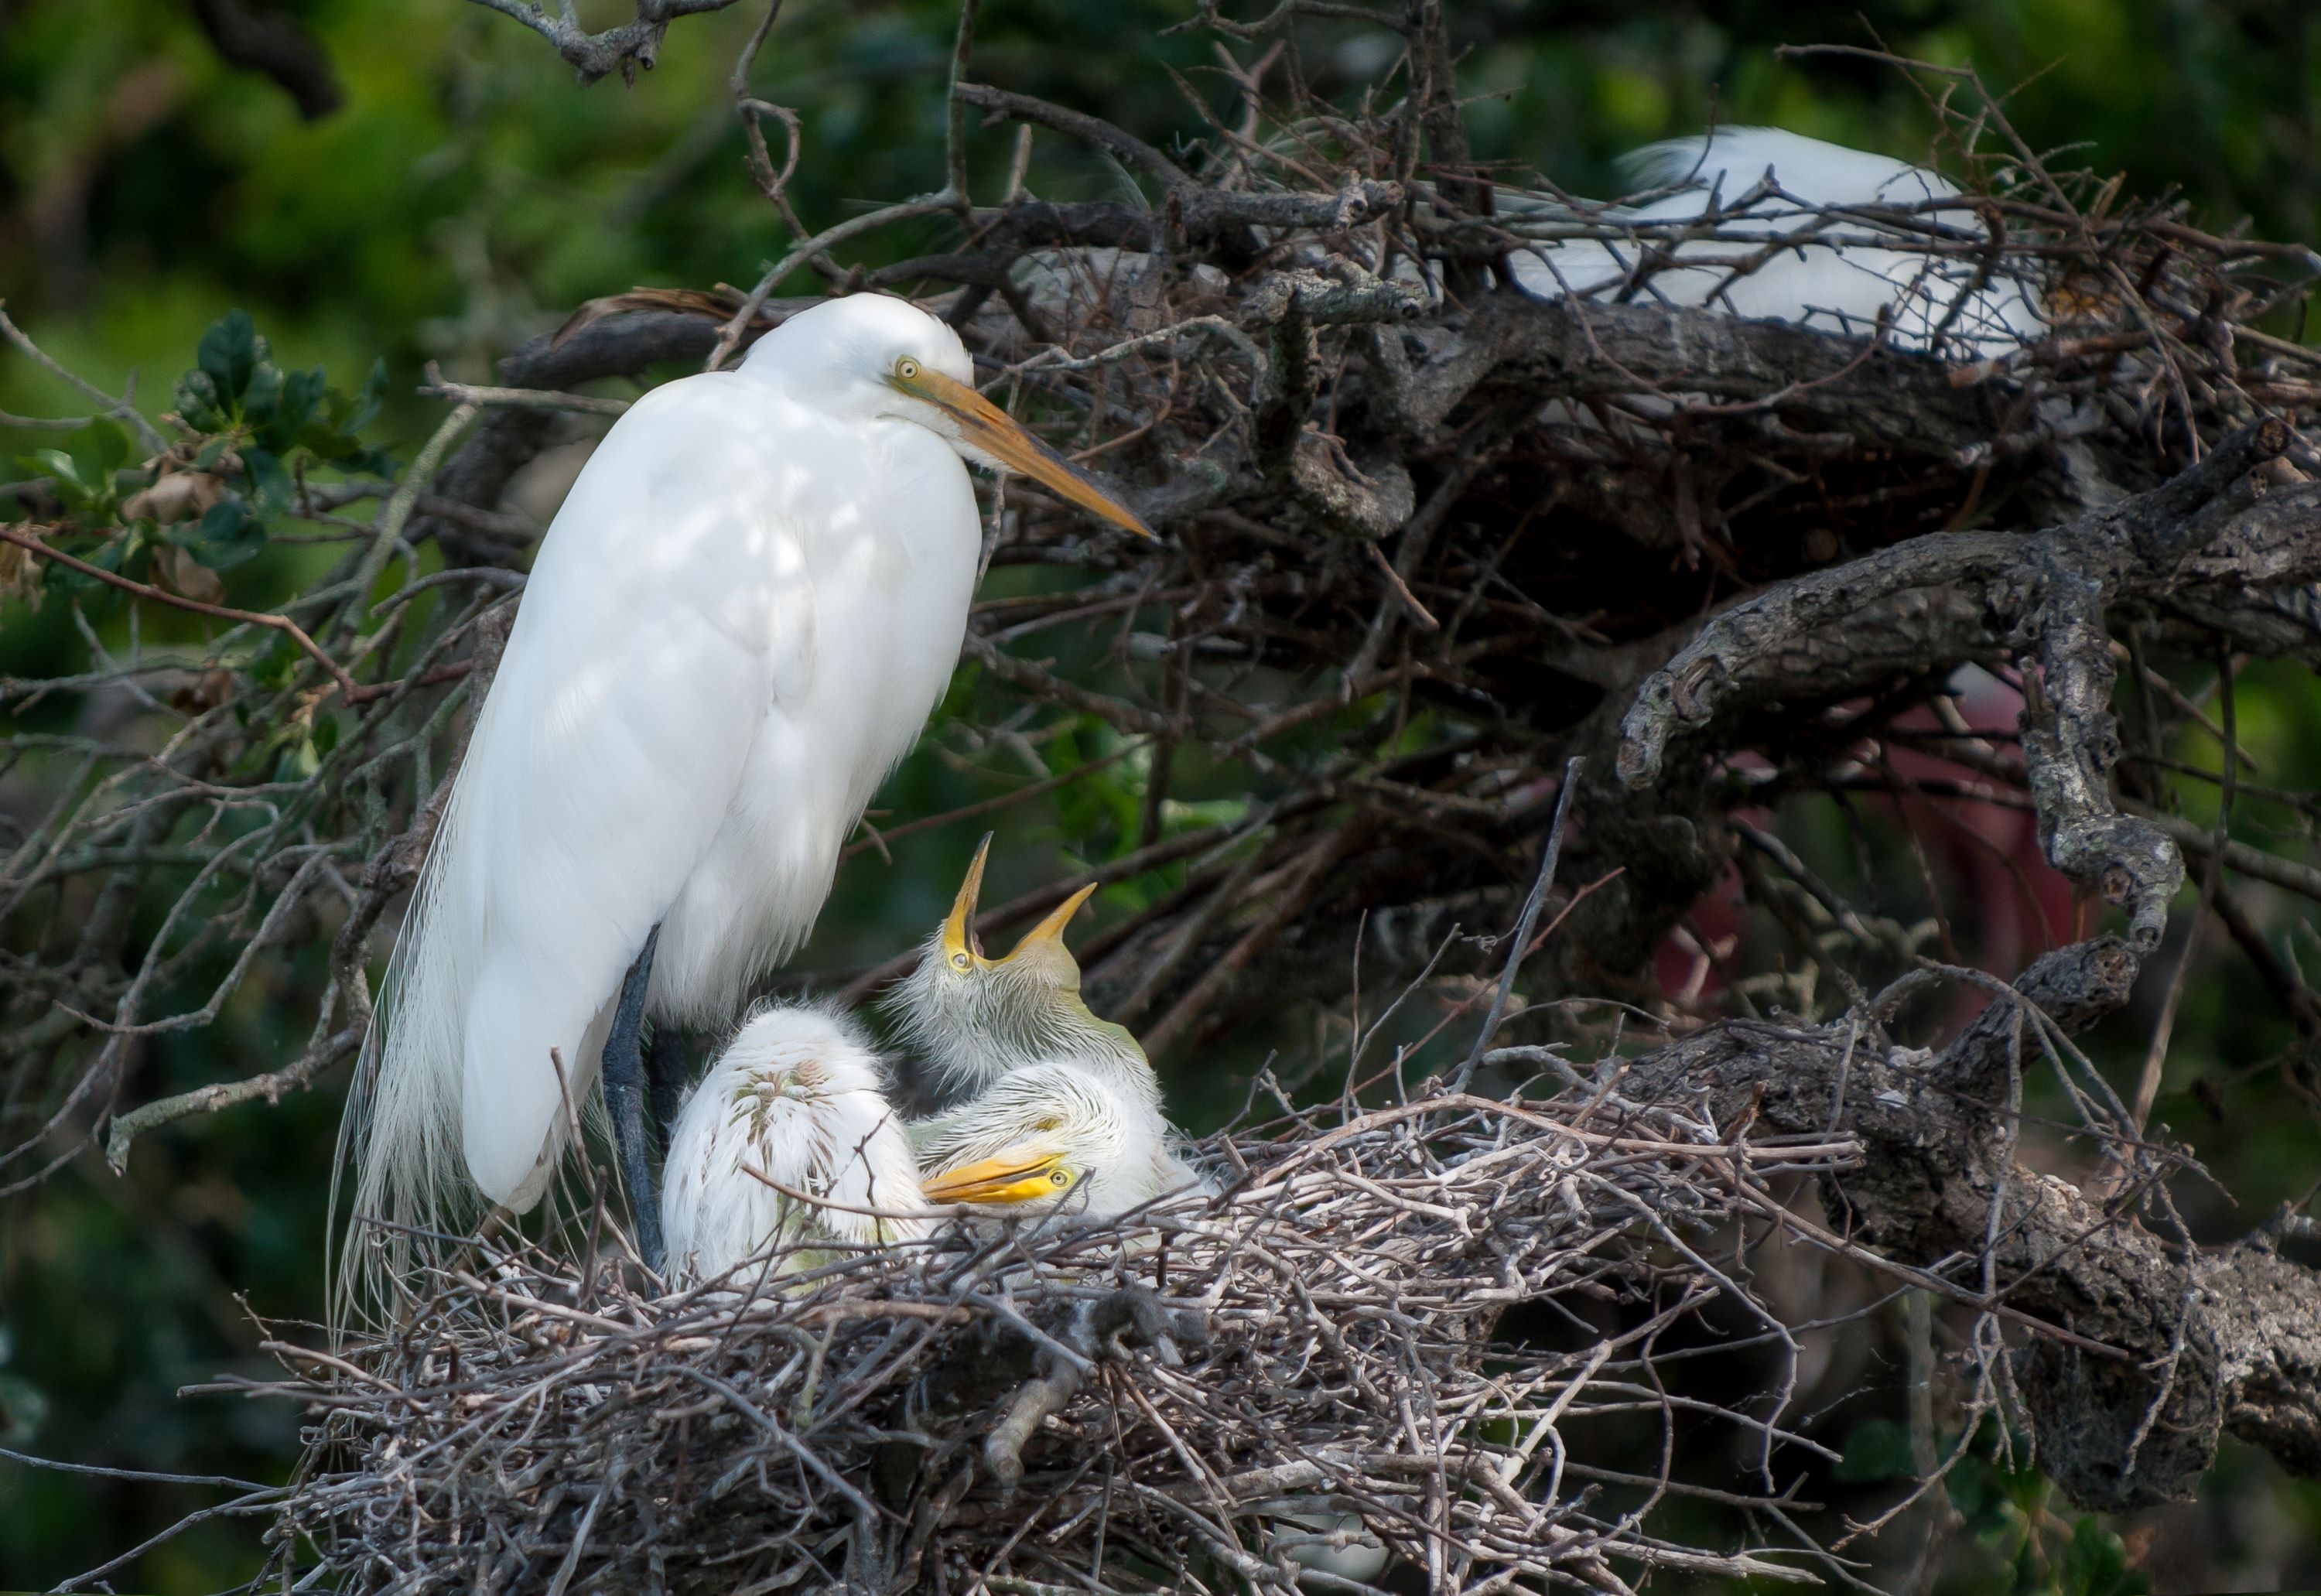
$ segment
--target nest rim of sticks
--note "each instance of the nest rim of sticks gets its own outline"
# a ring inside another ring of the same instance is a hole
[[[1852,1136],[1730,1138],[1689,1108],[1626,1104],[1604,1089],[1501,1101],[1434,1087],[1389,1108],[1317,1108],[1200,1144],[1224,1190],[1179,1195],[1116,1221],[1060,1220],[950,1231],[925,1245],[839,1256],[781,1281],[763,1273],[649,1297],[602,1205],[571,1217],[605,1244],[588,1264],[505,1233],[426,1267],[393,1329],[328,1351],[271,1340],[287,1378],[210,1387],[301,1402],[311,1415],[305,1458],[267,1536],[281,1577],[368,1591],[453,1583],[525,1589],[908,1587],[946,1560],[947,1588],[1029,1589],[1079,1566],[1109,1589],[1298,1588],[1291,1545],[1379,1544],[1405,1560],[1621,1591],[1615,1564],[1802,1581],[1823,1553],[1809,1538],[1703,1552],[1650,1534],[1649,1506],[1686,1484],[1665,1480],[1631,1518],[1611,1511],[1560,1427],[1652,1398],[1653,1338],[1720,1290],[1743,1291],[1696,1251],[1702,1233],[1779,1205],[1766,1182],[1850,1168],[1861,1153]],[[1561,1350],[1500,1343],[1496,1322],[1511,1302],[1638,1293],[1629,1324]],[[1773,1454],[1797,1444],[1778,1412],[1732,1418]]]

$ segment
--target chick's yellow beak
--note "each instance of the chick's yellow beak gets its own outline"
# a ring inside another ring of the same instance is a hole
[[[1024,935],[1013,950],[998,962],[1006,963],[1022,956],[1029,950],[1042,944],[1060,942],[1066,927],[1079,910],[1097,891],[1097,884],[1092,883],[1075,892]]]
[[[945,411],[958,422],[964,440],[1014,470],[1040,482],[1068,501],[1142,537],[1155,536],[1137,516],[1100,488],[1088,475],[1028,431],[1004,410],[966,384],[915,363],[907,376],[899,371],[888,379],[897,389]]]
[[[980,842],[943,926],[942,942],[944,957],[953,969],[965,971],[982,955],[971,926],[992,835],[987,833]]]
[[[921,1189],[931,1202],[985,1205],[1012,1205],[1060,1195],[1074,1184],[1072,1172],[1061,1167],[1061,1154],[1031,1149],[1011,1149],[994,1157],[970,1163],[926,1180]]]

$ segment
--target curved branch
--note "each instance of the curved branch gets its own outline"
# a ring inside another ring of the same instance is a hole
[[[2321,1273],[2281,1258],[2267,1237],[2192,1257],[2189,1294],[2185,1256],[2119,1210],[2101,1208],[2076,1187],[2013,1162],[2011,1122],[2000,1102],[2008,1072],[2041,1050],[2040,1031],[2069,1035],[2125,1004],[2140,964],[2128,944],[2105,937],[2045,955],[1943,1053],[1920,1066],[1877,1044],[1849,1045],[1849,1023],[1802,1032],[1734,1022],[1638,1062],[1620,1088],[1634,1101],[1682,1095],[1723,1125],[1753,1113],[1776,1133],[1825,1135],[1833,1126],[1861,1137],[1865,1157],[1824,1179],[1848,1233],[1890,1260],[1935,1270],[1984,1262],[1997,1295],[2011,1307],[2125,1355],[2111,1356],[2053,1339],[2037,1340],[2017,1357],[2018,1380],[2037,1430],[2040,1461],[2078,1503],[2116,1511],[2189,1495],[2226,1430],[2267,1450],[2294,1472],[2321,1474]]]
[[[734,4],[734,0],[638,0],[636,20],[592,34],[580,25],[569,0],[563,0],[559,14],[551,16],[537,0],[470,0],[524,24],[548,41],[574,68],[584,85],[592,84],[616,69],[632,84],[637,68],[652,69],[669,22],[681,16],[721,11]]]

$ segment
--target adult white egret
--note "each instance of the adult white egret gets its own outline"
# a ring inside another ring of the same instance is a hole
[[[1201,1178],[1176,1154],[1153,1070],[1131,1032],[1095,1017],[1080,996],[1081,971],[1063,942],[1063,929],[1094,889],[1076,892],[1024,935],[1013,951],[999,959],[985,957],[971,928],[989,841],[978,849],[950,913],[895,1000],[906,1032],[942,1081],[974,1091],[962,1102],[908,1127],[928,1200],[1017,1208],[1065,1207],[1099,1218],[1117,1214],[1176,1190],[1197,1187]]]
[[[839,849],[879,781],[907,749],[956,663],[978,558],[980,525],[965,462],[1016,470],[1107,520],[1150,536],[1138,519],[972,388],[972,363],[951,328],[903,300],[864,295],[813,306],[763,337],[734,370],[693,376],[654,389],[623,415],[591,457],[542,542],[511,635],[431,851],[396,957],[382,1036],[350,1121],[360,1144],[348,1280],[366,1219],[387,1221],[391,1267],[406,1227],[445,1227],[468,1189],[518,1212],[535,1203],[556,1169],[568,1122],[562,1097],[585,1098],[603,1064],[620,1163],[647,1260],[660,1263],[659,1215],[647,1165],[640,1024],[719,1025],[735,1013],[751,981],[804,937],[827,893]]]
[[[1825,331],[1869,334],[1886,320],[1888,337],[1899,348],[1977,357],[2002,354],[2045,334],[2034,285],[2026,285],[2007,263],[1984,258],[1988,227],[1974,211],[1952,184],[1934,172],[1885,157],[1770,128],[1724,128],[1708,134],[1653,144],[1627,157],[1624,165],[1640,187],[1685,186],[1641,205],[1605,210],[1605,223],[1643,225],[1632,241],[1568,239],[1538,242],[1509,254],[1509,269],[1523,289],[1547,297],[1579,296],[1721,308],[1741,317],[1785,320]],[[1561,200],[1500,190],[1497,207],[1518,232],[1525,221],[1571,214]],[[1910,210],[1909,231],[1865,219],[1825,224],[1824,210],[1856,206]],[[1671,226],[1706,216],[1713,202],[1718,206],[1718,239],[1674,239]],[[1752,241],[1772,243],[1809,228],[1819,229],[1816,240],[1767,251]]]
[[[889,1104],[885,1065],[858,1026],[843,1011],[819,1005],[782,1004],[761,1008],[747,1019],[675,1117],[662,1172],[660,1208],[670,1281],[714,1281],[769,1249],[793,1249],[778,1264],[785,1272],[814,1263],[814,1242],[876,1247],[928,1234],[916,1165],[901,1118]]]

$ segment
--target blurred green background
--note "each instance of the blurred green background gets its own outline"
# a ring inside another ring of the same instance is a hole
[[[747,180],[725,78],[758,7],[677,23],[652,73],[582,88],[541,40],[506,18],[454,0],[287,0],[276,5],[320,47],[342,101],[310,121],[276,81],[226,64],[178,0],[0,0],[0,294],[10,314],[68,367],[160,411],[203,327],[231,306],[248,309],[286,364],[324,364],[349,387],[383,354],[394,395],[378,440],[406,460],[438,413],[410,393],[427,359],[467,378],[587,297],[639,285],[748,284],[786,238]],[[2203,219],[2277,238],[2321,238],[2321,10],[2276,0],[1893,0],[1636,5],[1454,4],[1478,154],[1583,193],[1616,193],[1617,153],[1708,122],[1765,123],[1915,159],[1927,156],[1934,120],[1905,79],[1861,60],[1777,59],[1778,44],[1881,42],[1901,54],[1976,66],[1993,87],[2025,83],[2008,112],[2029,141],[2126,177],[2134,194],[2181,189]],[[0,1445],[96,1465],[280,1479],[296,1455],[297,1416],[276,1406],[173,1393],[222,1372],[269,1373],[250,1317],[314,1314],[327,1172],[342,1081],[281,1104],[187,1121],[141,1143],[125,1179],[84,1155],[40,1190],[0,1205]],[[758,96],[799,111],[806,149],[793,195],[811,226],[940,184],[942,71],[955,14],[950,4],[791,0],[754,78]],[[1101,112],[1158,143],[1197,128],[1163,66],[1196,75],[1215,59],[1204,35],[1158,36],[1191,8],[1149,0],[988,0],[975,60],[978,78]],[[2308,1190],[2316,1126],[2255,1070],[2289,1039],[2266,998],[2212,940],[2177,1027],[2179,1055],[2236,1082],[2213,1124],[2172,1073],[2159,1114],[2186,1128],[2243,1205],[2208,1216],[2226,1234]],[[2114,1527],[2164,1588],[2247,1589],[2321,1579],[2321,1493],[2285,1484],[2265,1460],[2229,1451],[2205,1502]],[[99,1562],[217,1493],[39,1472],[0,1459],[0,1587],[40,1587]],[[979,824],[925,834],[850,865],[806,965],[855,966],[897,952],[939,917]],[[295,968],[245,992],[216,1028],[155,1039],[126,1095],[132,1102],[281,1062],[304,1038]],[[1134,816],[1083,796],[1006,811],[990,902],[1035,883],[1067,853],[1106,853]],[[2273,785],[2321,785],[2321,698],[2303,672],[2265,671],[2243,694],[2242,721]],[[119,1589],[198,1592],[230,1584],[255,1565],[254,1531],[217,1519],[116,1573]],[[991,785],[927,751],[879,798],[900,819],[988,796]],[[71,668],[80,645],[15,608],[0,632],[0,673],[37,676]],[[1261,1046],[1172,1077],[1179,1116],[1196,1127],[1223,1117]],[[1357,88],[1389,61],[1377,33],[1318,35],[1311,67],[1325,92]],[[1861,885],[1843,820],[1802,805],[1783,829],[1842,888]],[[13,354],[0,354],[0,410],[40,415],[83,409],[70,391]],[[1031,186],[1051,195],[1104,193],[1116,179],[1054,141],[1041,141]],[[1874,1412],[1890,1412],[1903,1374],[1882,1349],[1861,1376]],[[995,193],[1009,138],[976,139],[978,180]],[[1958,1589],[2007,1589],[2000,1546]],[[2143,1034],[2128,1026],[2112,1040],[2129,1073]],[[0,427],[9,455],[51,440]],[[581,9],[599,27],[626,14],[605,0]],[[2023,1588],[2069,1588],[2062,1562]]]

